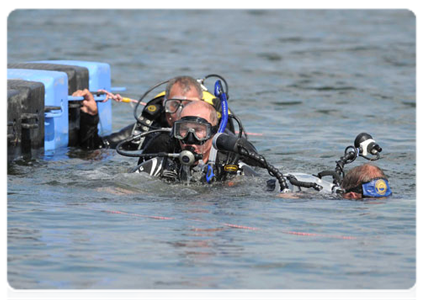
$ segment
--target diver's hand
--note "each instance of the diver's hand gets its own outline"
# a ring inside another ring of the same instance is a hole
[[[94,99],[93,95],[90,93],[88,89],[83,89],[85,90],[79,90],[73,93],[72,96],[83,97],[84,97],[84,100],[80,103],[82,104],[81,111],[82,111],[91,115],[96,115],[98,114],[98,110],[96,102]]]
[[[105,102],[109,100],[107,99],[112,99],[116,101],[117,102],[122,102],[122,96],[120,94],[116,94],[116,95],[108,91],[100,89],[101,90],[97,90],[100,92],[104,92],[106,94],[106,98],[101,102]]]

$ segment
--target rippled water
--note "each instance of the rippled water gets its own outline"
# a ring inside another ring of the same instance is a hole
[[[402,10],[202,10],[126,10],[80,11],[58,10],[41,11],[16,10],[8,18],[8,62],[54,59],[69,59],[108,62],[112,67],[113,86],[127,86],[126,96],[137,98],[153,84],[183,73],[198,78],[214,72],[224,76],[229,84],[230,106],[242,120],[248,132],[264,134],[250,137],[260,153],[281,170],[314,173],[335,167],[335,162],[359,132],[371,133],[383,149],[383,159],[376,163],[389,175],[394,196],[385,200],[351,201],[311,195],[303,199],[285,199],[263,191],[263,179],[240,179],[233,188],[224,185],[192,187],[171,185],[137,174],[128,174],[127,170],[135,165],[136,159],[118,156],[114,151],[96,151],[87,156],[76,149],[65,149],[54,156],[15,162],[8,169],[8,283],[19,289],[216,289],[338,289],[405,289],[413,286],[416,279],[416,68],[415,17],[410,11]],[[117,130],[133,121],[132,106],[113,102],[113,128]]]

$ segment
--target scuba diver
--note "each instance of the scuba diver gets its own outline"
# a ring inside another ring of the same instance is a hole
[[[298,192],[304,192],[317,191],[321,193],[336,195],[339,195],[346,199],[352,199],[357,200],[365,198],[374,198],[387,197],[392,195],[387,176],[384,173],[379,167],[369,164],[364,164],[353,168],[347,172],[340,185],[337,183],[327,181],[317,175],[313,175],[300,173],[288,173],[285,175],[291,192],[298,196]],[[274,180],[269,180],[267,184],[268,190],[274,190]],[[290,196],[284,193],[283,198],[290,198]]]
[[[366,133],[360,133],[356,138],[353,145],[346,147],[344,154],[336,163],[336,167],[334,171],[330,170],[326,170],[318,173],[317,175],[313,175],[301,173],[288,173],[284,175],[287,180],[290,192],[297,192],[315,190],[323,193],[340,195],[346,199],[378,198],[391,196],[392,192],[387,177],[379,167],[369,164],[365,164],[352,168],[345,176],[344,166],[355,161],[359,156],[370,161],[375,161],[379,159],[382,148],[373,140],[372,136]],[[272,179],[267,182],[267,190],[275,190],[275,180]],[[332,181],[328,181],[323,178],[328,176],[332,177]]]
[[[132,172],[145,172],[153,176],[162,178],[169,181],[208,182],[206,168],[211,156],[213,139],[218,131],[219,126],[217,113],[213,106],[203,101],[193,101],[185,106],[181,112],[178,120],[174,122],[170,135],[173,147],[172,151],[168,153],[156,153],[154,157],[138,165]],[[230,175],[236,174],[249,175],[256,175],[255,171],[241,160],[246,160],[252,165],[258,165],[252,161],[247,158],[238,155],[232,156],[232,152],[218,151],[215,163],[215,167],[213,171],[214,176],[213,181],[223,181]],[[254,146],[245,139],[235,137],[239,144],[253,152],[256,152]],[[127,151],[117,148],[118,153],[129,156]],[[149,154],[140,154],[146,156]]]
[[[392,195],[392,192],[389,185],[387,177],[384,173],[379,167],[369,164],[366,164],[355,167],[348,172],[342,182],[341,188],[345,191],[342,196],[347,199],[356,199],[371,198],[386,197]]]
[[[80,120],[80,147],[87,150],[101,148],[115,148],[118,143],[131,136],[147,131],[151,128],[159,128],[172,126],[174,120],[175,112],[187,102],[194,101],[200,101],[204,95],[201,86],[194,78],[186,76],[182,76],[170,79],[165,93],[160,94],[153,99],[145,106],[141,116],[137,116],[139,121],[127,126],[119,131],[108,136],[99,137],[96,127],[99,121],[97,106],[92,93],[87,90],[80,90],[75,92],[72,96],[83,96],[86,100],[82,101]],[[145,141],[143,140],[134,141],[130,144],[125,145],[130,149],[142,149]],[[108,93],[108,97],[110,96],[117,100],[113,94]],[[168,106],[168,110],[163,108]],[[174,109],[176,105],[176,111]]]
[[[152,175],[174,180],[191,180],[193,171],[198,174],[197,169],[201,169],[203,177],[200,181],[211,182],[224,180],[230,174],[251,174],[255,172],[250,168],[240,168],[242,163],[254,166],[262,166],[262,162],[255,159],[254,155],[258,155],[256,149],[247,139],[241,123],[229,109],[227,102],[227,83],[224,91],[221,80],[216,80],[214,93],[216,99],[210,105],[208,101],[188,101],[182,105],[182,99],[178,99],[179,103],[175,106],[172,128],[163,127],[149,130],[125,139],[116,146],[116,151],[121,155],[139,158],[138,167],[133,170],[137,172],[147,172]],[[134,150],[126,146],[151,134],[154,136],[143,150]],[[239,135],[234,135],[232,120],[238,121]],[[242,146],[244,153],[239,153],[231,149],[236,146]],[[230,146],[230,149],[219,149],[220,145]],[[216,110],[216,103],[219,103],[220,111]],[[168,110],[166,103],[171,99],[165,99],[165,106]],[[216,142],[215,147],[211,145]]]
[[[145,132],[162,128],[170,128],[173,124],[181,110],[187,103],[194,101],[205,101],[214,106],[217,111],[221,110],[220,100],[207,91],[203,84],[206,79],[212,77],[217,77],[222,79],[225,83],[227,93],[228,86],[225,80],[219,75],[211,74],[202,79],[197,80],[189,76],[179,76],[155,85],[146,92],[139,100],[134,110],[134,114],[136,122],[127,126],[119,131],[107,136],[99,136],[96,127],[99,121],[98,111],[97,106],[92,93],[87,90],[78,90],[72,96],[81,96],[85,98],[81,103],[79,143],[81,148],[88,150],[103,148],[115,148],[121,141]],[[166,151],[171,147],[168,143],[168,135],[159,132],[152,135],[144,136],[137,140],[132,138],[131,143],[125,143],[126,150],[139,150],[143,149],[145,153],[161,151]],[[138,108],[142,101],[151,91],[167,82],[166,90],[160,93],[147,103],[140,116],[138,113]],[[233,112],[230,112],[230,117],[228,123],[228,127],[233,133],[235,129],[233,120],[237,121],[240,129],[240,135],[244,134],[242,124]],[[119,102],[123,98],[118,95],[114,95],[106,91],[102,90],[94,93],[102,93],[107,94],[106,100],[111,98]],[[219,119],[222,113],[218,113]]]

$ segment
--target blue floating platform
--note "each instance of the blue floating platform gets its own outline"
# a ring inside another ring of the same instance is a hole
[[[7,69],[7,79],[17,79],[29,81],[40,82],[45,86],[45,98],[44,96],[45,107],[53,108],[45,112],[45,128],[44,147],[45,151],[49,151],[68,146],[69,136],[68,103],[68,78],[65,72],[48,71],[23,69]]]
[[[52,64],[69,65],[83,67],[87,68],[89,72],[89,91],[96,91],[100,89],[111,91],[111,72],[110,65],[106,63],[85,61],[69,60],[46,60],[44,61],[34,61],[34,63],[43,63]],[[112,133],[112,101],[108,101],[106,102],[97,102],[99,113],[100,121],[98,127],[100,135],[106,135]]]

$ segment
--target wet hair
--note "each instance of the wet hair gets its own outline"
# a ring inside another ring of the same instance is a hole
[[[192,77],[188,76],[179,76],[174,78],[173,78],[167,83],[165,94],[166,92],[166,98],[168,98],[168,94],[169,95],[172,88],[175,84],[177,84],[182,88],[183,92],[184,95],[194,88],[197,92],[201,100],[203,96],[203,92],[201,86],[198,82],[197,80]]]
[[[341,185],[342,188],[347,191],[352,189],[358,186],[363,183],[371,181],[376,178],[382,178],[387,179],[387,178],[383,171],[379,167],[369,164],[365,164],[355,167],[348,172],[344,178]]]
[[[197,110],[201,109],[205,109],[209,112],[209,116],[210,124],[214,126],[217,125],[218,121],[217,113],[214,107],[206,102],[202,101],[194,101],[185,106],[181,113],[188,107],[192,106]],[[198,107],[194,107],[196,106],[198,106]]]

